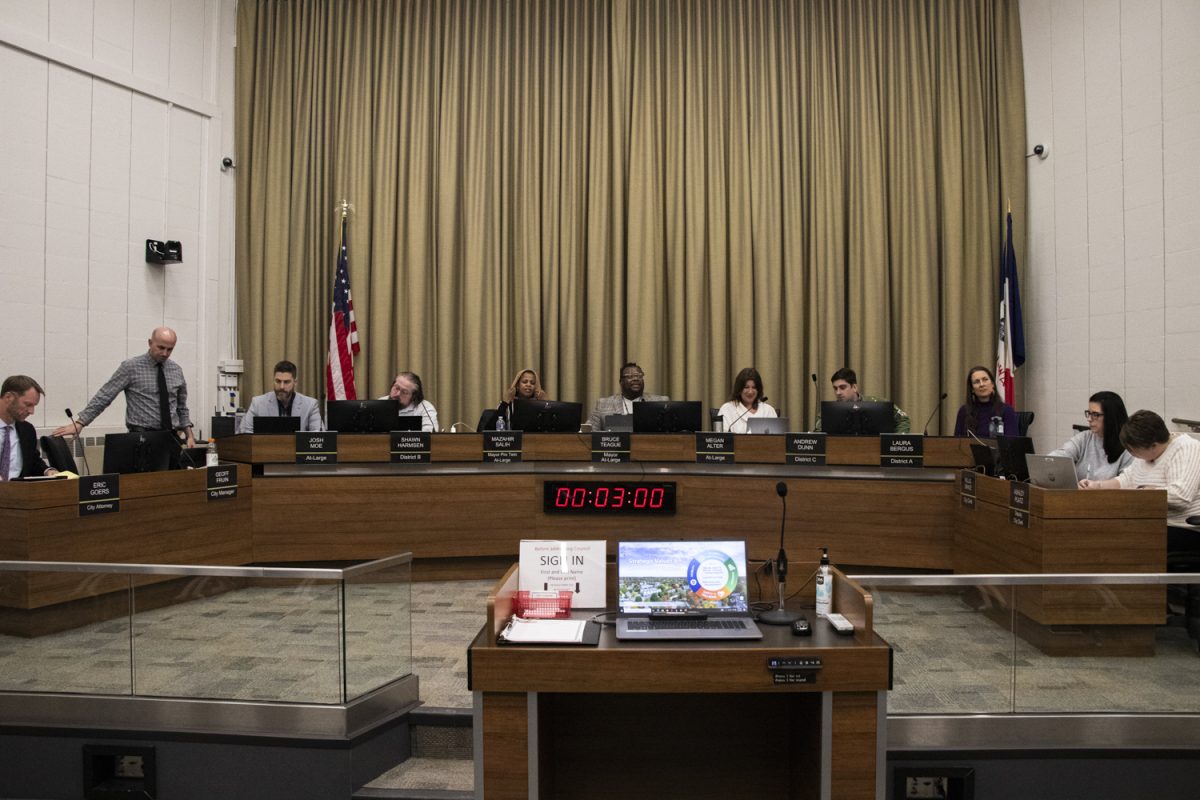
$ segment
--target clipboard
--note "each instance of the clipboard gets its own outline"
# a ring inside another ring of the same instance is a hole
[[[497,645],[580,646],[598,646],[601,628],[600,622],[592,620],[560,620],[526,619],[513,617],[497,637]],[[569,636],[571,625],[578,626],[577,634]]]

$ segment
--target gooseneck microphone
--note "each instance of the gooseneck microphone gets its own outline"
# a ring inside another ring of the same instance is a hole
[[[77,424],[70,408],[66,408],[65,413],[68,418],[76,428],[76,434],[75,438],[80,441],[80,451],[83,457],[86,469],[88,474],[91,475],[90,465],[87,460],[86,449],[79,435],[82,429]]]
[[[422,399],[419,405],[425,417],[430,423],[432,432],[438,432],[436,427],[426,405],[426,401]]]
[[[934,410],[931,414],[926,423],[923,430],[923,435],[928,437],[928,428],[934,418],[940,409],[941,405],[948,396],[948,392],[943,392],[940,396]]]
[[[776,492],[782,502],[780,533],[780,545],[775,564],[778,583],[778,604],[776,608],[758,615],[758,621],[768,624],[777,625],[788,625],[800,618],[799,614],[790,613],[785,609],[786,579],[788,565],[784,542],[786,514],[786,499],[788,488],[785,482],[781,481],[776,484]]]
[[[817,420],[820,416],[821,401],[820,396],[820,392],[816,372],[810,374],[811,379],[814,386],[814,404],[815,414],[813,424],[810,429],[815,429]]]

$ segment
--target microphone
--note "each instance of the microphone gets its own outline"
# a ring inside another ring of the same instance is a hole
[[[923,436],[928,436],[928,429],[933,419],[940,409],[943,402],[948,396],[948,392],[942,392],[933,412],[928,419],[924,427]]]
[[[811,379],[814,386],[814,400],[816,413],[812,427],[814,430],[816,425],[816,420],[820,415],[820,394],[816,372],[810,374]]]
[[[66,408],[65,413],[68,418],[76,428],[76,436],[75,438],[80,440],[80,448],[88,475],[92,475],[86,453],[86,448],[79,436],[79,432],[83,429],[78,427],[70,408]]]
[[[430,415],[426,406],[426,401],[422,400],[420,403],[420,407],[425,417],[430,423],[432,432],[438,432],[436,426],[433,421],[432,416]]]
[[[778,604],[776,608],[758,615],[758,620],[763,623],[775,625],[788,625],[800,618],[799,614],[790,613],[785,609],[786,579],[788,568],[787,556],[784,546],[786,511],[786,499],[788,488],[785,482],[781,481],[776,484],[776,492],[782,502],[782,509],[780,527],[780,545],[776,560],[776,569],[778,584]]]

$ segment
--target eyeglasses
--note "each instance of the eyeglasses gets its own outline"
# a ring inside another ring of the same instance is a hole
[[[1103,418],[1104,414],[1101,412],[1094,412],[1087,410],[1083,412],[1086,419],[1090,420]]]
[[[637,372],[639,373],[627,373],[622,375],[621,378],[623,380],[644,379],[644,373]]]

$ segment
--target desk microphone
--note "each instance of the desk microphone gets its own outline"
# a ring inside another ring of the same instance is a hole
[[[782,502],[781,524],[780,531],[780,545],[775,564],[778,583],[778,608],[763,613],[758,616],[758,621],[768,624],[777,625],[789,625],[801,616],[797,614],[789,613],[785,608],[784,604],[786,591],[785,587],[788,568],[787,557],[784,546],[785,523],[786,517],[786,499],[788,488],[785,482],[781,481],[776,484],[776,492]]]
[[[86,449],[79,434],[83,428],[78,427],[70,408],[66,408],[65,413],[68,418],[76,428],[76,434],[75,438],[80,441],[80,451],[82,455],[88,475],[92,475],[86,453]]]
[[[814,401],[816,414],[811,428],[815,430],[816,424],[816,420],[820,415],[820,392],[816,372],[810,374],[811,379],[814,386]]]
[[[433,421],[432,417],[429,413],[426,406],[426,402],[422,399],[420,403],[420,407],[425,417],[430,423],[432,432],[438,432],[436,426]]]
[[[948,393],[944,392],[940,396],[939,400],[933,412],[928,419],[924,427],[923,436],[928,436],[928,430],[929,426],[939,410],[944,400],[948,397]]]

